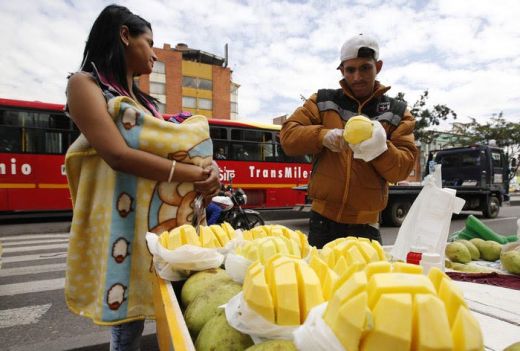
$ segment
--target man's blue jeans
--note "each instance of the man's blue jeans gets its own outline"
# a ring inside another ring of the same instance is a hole
[[[112,326],[111,331],[110,351],[139,351],[141,338],[144,328],[144,320],[139,320],[131,322],[118,325]]]

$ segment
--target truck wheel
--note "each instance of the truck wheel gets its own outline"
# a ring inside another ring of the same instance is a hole
[[[398,200],[393,202],[383,211],[382,215],[384,223],[396,227],[400,227],[404,220],[411,206],[411,202],[407,199]]]
[[[493,196],[489,196],[488,199],[486,206],[483,210],[482,212],[485,218],[495,218],[498,216],[500,209],[500,203],[497,197]]]

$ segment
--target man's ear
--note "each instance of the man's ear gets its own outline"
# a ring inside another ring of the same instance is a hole
[[[120,29],[120,38],[124,46],[128,46],[129,44],[129,38],[130,36],[128,27],[126,25],[122,25]]]
[[[383,65],[383,61],[380,60],[376,62],[376,71],[378,74],[381,70]]]

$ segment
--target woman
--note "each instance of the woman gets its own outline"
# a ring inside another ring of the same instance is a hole
[[[103,10],[94,23],[85,46],[81,70],[69,77],[67,89],[67,112],[81,131],[86,155],[81,162],[84,167],[90,161],[89,156],[98,156],[103,162],[95,164],[102,168],[104,163],[112,169],[94,174],[98,182],[104,180],[107,173],[114,172],[116,179],[132,182],[144,178],[151,180],[153,184],[192,183],[196,192],[210,198],[219,191],[218,170],[213,166],[202,167],[192,164],[178,162],[132,146],[122,135],[109,112],[107,101],[118,96],[126,96],[134,101],[139,112],[161,118],[155,107],[154,99],[141,91],[134,83],[134,77],[144,74],[150,74],[157,58],[153,50],[153,35],[150,23],[121,6],[111,5]],[[149,267],[143,267],[143,262],[150,258],[143,238],[125,238],[110,246],[103,238],[114,234],[115,226],[102,226],[81,231],[81,222],[86,218],[91,218],[92,214],[85,214],[85,208],[78,208],[78,197],[89,197],[89,188],[82,194],[76,190],[70,176],[75,170],[68,167],[67,173],[75,206],[68,257],[67,280],[65,292],[68,306],[73,312],[92,318],[96,324],[112,326],[111,350],[131,350],[138,349],[145,319],[154,317],[150,289],[152,276]],[[111,298],[102,285],[111,278],[106,264],[97,262],[106,258],[106,252],[111,252],[118,264],[118,274],[146,281],[143,285],[137,285],[128,277],[128,283],[111,286],[111,293],[120,294],[120,300]],[[129,210],[136,219],[129,225],[148,219],[141,219],[143,197],[128,197]],[[88,200],[98,209],[97,216],[117,216],[109,213],[111,204],[104,204],[99,197]],[[66,156],[74,159],[73,145]],[[123,250],[127,256],[112,253]],[[125,218],[129,212],[121,212]],[[82,144],[80,139],[73,144]],[[85,177],[80,166],[80,175]],[[141,262],[138,268],[134,262]],[[138,261],[139,256],[147,256]]]

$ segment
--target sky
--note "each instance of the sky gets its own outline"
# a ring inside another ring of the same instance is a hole
[[[229,44],[229,66],[232,70],[232,80],[241,85],[238,91],[239,119],[270,123],[274,117],[291,113],[302,104],[302,97],[306,98],[321,88],[338,88],[341,75],[337,68],[341,44],[350,37],[359,33],[371,34],[378,39],[383,68],[378,77],[382,84],[393,87],[388,94],[393,97],[402,92],[411,106],[424,90],[429,90],[428,105],[443,104],[457,112],[457,122],[468,122],[470,116],[483,124],[500,111],[508,121],[520,121],[520,1],[452,0],[425,1],[389,0],[328,0],[294,1],[258,0],[247,1],[229,0],[130,0],[117,2],[152,23],[155,46],[161,48],[165,42],[174,47],[178,42],[223,57],[225,44]],[[0,0],[0,20],[2,24],[0,65],[3,69],[0,81],[0,98],[6,98],[65,103],[66,76],[79,68],[85,41],[93,22],[101,10],[113,1],[35,0],[16,1]]]

